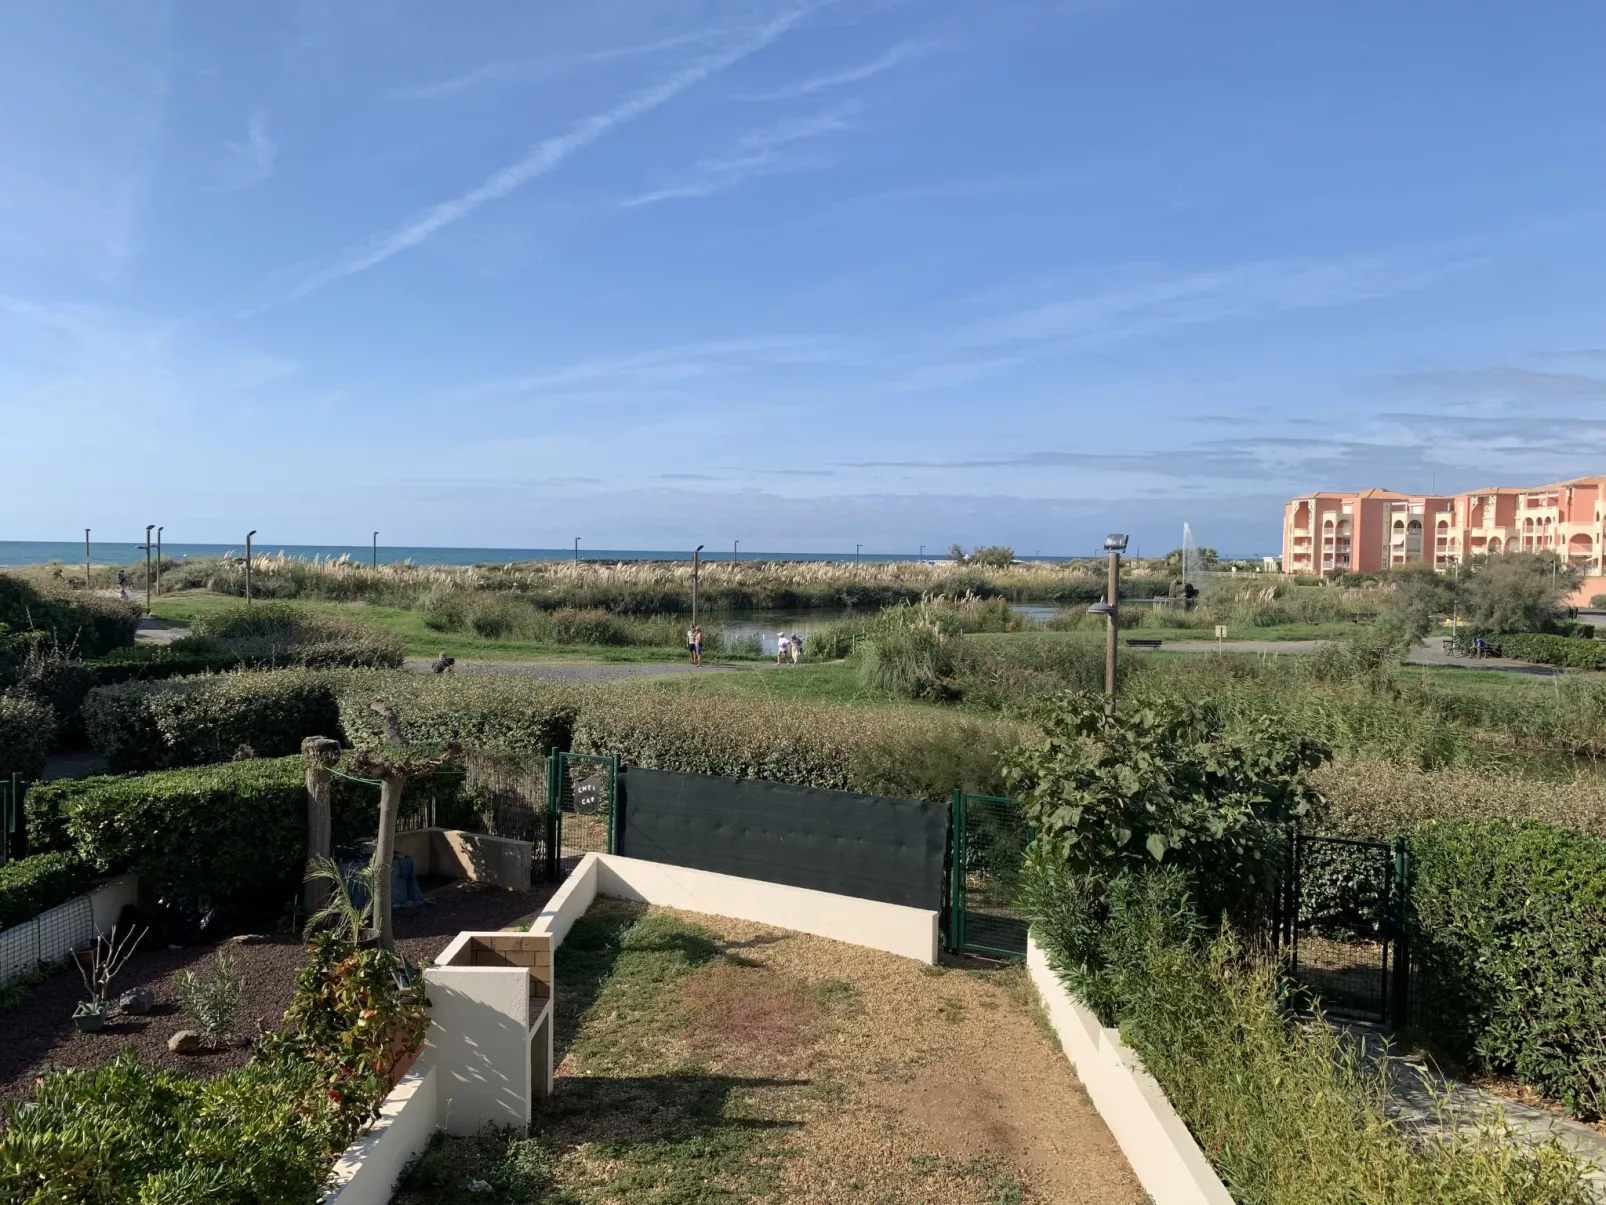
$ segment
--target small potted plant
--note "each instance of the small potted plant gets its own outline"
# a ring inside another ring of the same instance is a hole
[[[78,952],[75,960],[90,998],[76,1007],[72,1017],[75,1025],[81,1032],[97,1032],[103,1029],[110,1013],[110,985],[131,958],[146,930],[126,932],[120,940],[115,925],[109,936],[99,935],[87,950]]]

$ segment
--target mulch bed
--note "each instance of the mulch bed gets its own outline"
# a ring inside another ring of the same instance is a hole
[[[17,1007],[0,1014],[0,1101],[28,1096],[35,1076],[46,1066],[87,1067],[109,1063],[123,1048],[134,1047],[143,1061],[195,1074],[211,1075],[246,1062],[250,1053],[247,1045],[194,1055],[171,1054],[166,1041],[176,1031],[193,1026],[181,1011],[172,983],[174,973],[191,967],[205,979],[215,950],[226,949],[237,959],[246,987],[237,1024],[244,1038],[254,1037],[260,1029],[274,1029],[293,994],[296,977],[304,962],[304,945],[290,934],[274,934],[249,943],[227,940],[181,947],[142,947],[113,985],[117,994],[142,984],[152,989],[156,1007],[146,1016],[114,1017],[99,1034],[78,1033],[70,1015],[84,993],[78,974],[69,967],[31,991]],[[416,964],[425,966],[462,930],[496,930],[537,914],[555,889],[552,885],[520,893],[458,882],[428,893],[431,903],[396,913],[397,948]]]

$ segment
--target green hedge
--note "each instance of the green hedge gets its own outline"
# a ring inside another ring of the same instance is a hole
[[[1537,663],[1567,667],[1597,669],[1606,668],[1606,641],[1566,636],[1528,633],[1503,635],[1493,638],[1503,656]]]
[[[96,868],[68,852],[50,852],[12,861],[0,866],[0,930],[29,919],[84,892],[99,877]]]
[[[20,774],[25,778],[36,778],[42,771],[52,742],[55,726],[54,712],[47,704],[21,691],[0,692],[0,775]]]
[[[404,644],[391,632],[351,619],[319,613],[284,604],[244,604],[201,616],[192,627],[196,634],[211,639],[252,666],[319,668],[400,668],[404,662]]]
[[[339,676],[312,670],[238,672],[152,682],[135,681],[91,690],[83,708],[89,742],[116,772],[226,762],[243,750],[262,758],[298,752],[302,740],[310,735],[339,736],[339,713],[334,696]]]
[[[140,611],[136,602],[106,599],[92,595],[64,596],[42,592],[16,575],[0,572],[0,625],[7,625],[13,634],[41,633],[46,648],[53,648],[82,657],[99,655],[119,647],[132,645]]]
[[[428,675],[399,673],[348,677],[339,684],[338,705],[341,732],[352,745],[381,744],[385,735],[371,704],[380,696],[393,703],[410,743],[436,745],[455,739],[471,749],[520,754],[525,757],[545,756],[550,748],[567,748],[580,707],[589,691],[569,684],[522,675]]]
[[[33,849],[72,850],[103,871],[135,870],[163,898],[211,898],[248,913],[275,912],[292,896],[301,877],[306,851],[306,798],[303,763],[299,755],[126,776],[57,781],[36,786],[28,794],[29,839]],[[337,848],[371,838],[377,827],[378,788],[337,776],[332,789],[332,837]],[[463,788],[461,775],[445,773],[409,782],[404,799],[404,811],[425,807],[433,798],[439,810],[450,812]]]
[[[1513,1074],[1583,1117],[1600,1117],[1606,1110],[1606,841],[1528,820],[1489,820],[1472,822],[1439,821],[1422,826],[1412,837],[1417,950],[1425,977],[1424,1023],[1455,1053],[1486,1070]]]
[[[787,782],[824,788],[943,801],[957,788],[993,794],[1001,793],[1000,755],[1021,738],[1022,726],[1003,720],[973,718],[925,709],[828,707],[759,699],[703,697],[685,691],[611,687],[592,692],[576,720],[572,745],[574,751],[618,754],[627,762],[644,767]]]

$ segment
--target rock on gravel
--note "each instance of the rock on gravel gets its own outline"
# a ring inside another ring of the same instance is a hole
[[[176,1032],[167,1039],[167,1047],[169,1051],[179,1054],[193,1054],[201,1052],[207,1046],[200,1032],[188,1029],[184,1029]]]

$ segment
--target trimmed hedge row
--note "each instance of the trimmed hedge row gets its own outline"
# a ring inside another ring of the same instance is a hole
[[[341,735],[352,745],[383,743],[384,735],[379,717],[371,709],[372,700],[381,695],[394,705],[409,741],[423,746],[455,740],[470,749],[544,757],[550,748],[567,748],[578,713],[591,691],[574,685],[521,675],[446,676],[400,673],[346,677],[336,690]]]
[[[1454,1053],[1487,1070],[1511,1073],[1586,1119],[1606,1114],[1606,841],[1531,821],[1490,820],[1475,822],[1440,821],[1421,826],[1412,838],[1417,946],[1428,986],[1424,1001],[1424,1022]]]
[[[334,699],[339,675],[309,670],[295,669],[263,672],[238,672],[152,682],[136,681],[91,690],[82,710],[90,743],[115,772],[226,762],[241,752],[260,757],[284,756],[298,751],[303,738],[313,735],[338,736],[339,710]]]
[[[82,893],[90,887],[99,876],[95,867],[69,852],[50,852],[15,860],[0,866],[0,931],[27,920]]]
[[[936,712],[816,706],[776,701],[702,697],[688,693],[610,687],[592,692],[575,721],[572,743],[574,751],[619,754],[626,762],[648,768],[779,781],[830,789],[943,801],[957,788],[992,794],[1002,793],[1000,754],[1018,741],[1024,728],[1008,721],[976,719]]]
[[[277,911],[296,891],[306,856],[306,797],[302,759],[295,756],[234,762],[134,776],[60,780],[35,786],[29,793],[28,828],[31,849],[65,851],[82,858],[100,872],[135,870],[163,899],[210,898],[251,914]],[[378,811],[378,788],[337,776],[332,783],[332,837],[336,847],[353,845],[375,835]],[[450,773],[410,781],[403,804],[408,812],[435,802],[440,810],[450,810],[462,791],[463,777]]]
[[[1503,655],[1520,660],[1572,668],[1606,669],[1606,641],[1567,636],[1530,633],[1500,635],[1495,638]]]
[[[0,692],[0,774],[9,778],[10,773],[19,773],[25,780],[36,777],[42,772],[51,744],[55,728],[55,717],[52,709],[40,700],[19,691]]]

